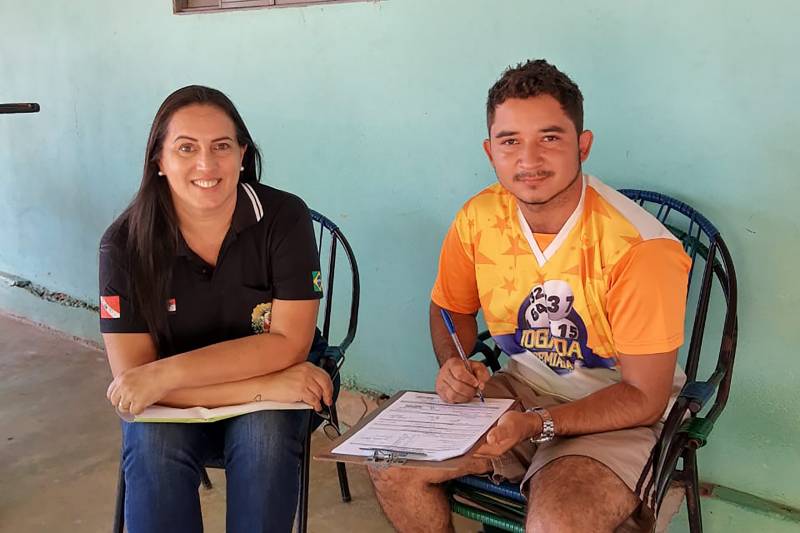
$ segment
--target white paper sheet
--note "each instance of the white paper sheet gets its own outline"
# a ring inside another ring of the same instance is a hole
[[[407,454],[407,459],[438,461],[460,456],[468,451],[515,401],[510,399],[486,399],[485,404],[476,398],[472,402],[461,404],[449,404],[444,402],[434,393],[406,392],[372,420],[337,447],[331,451],[337,454],[364,456],[372,456],[376,449]]]

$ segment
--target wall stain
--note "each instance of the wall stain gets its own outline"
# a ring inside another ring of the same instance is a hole
[[[53,291],[26,279],[10,274],[4,272],[0,272],[0,279],[6,282],[10,287],[14,287],[22,289],[45,301],[46,301],[69,307],[89,310],[95,312],[99,312],[99,307],[90,303],[62,292]]]

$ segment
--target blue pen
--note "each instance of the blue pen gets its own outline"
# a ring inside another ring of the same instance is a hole
[[[447,310],[440,308],[440,312],[450,335],[455,345],[465,367],[468,372],[474,376],[463,348],[456,334],[455,326]],[[479,389],[477,393],[481,401],[485,403],[485,399],[482,393]]]

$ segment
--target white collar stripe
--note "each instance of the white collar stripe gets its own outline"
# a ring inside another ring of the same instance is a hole
[[[544,252],[545,258],[548,259],[553,256],[567,238],[569,234],[578,223],[582,214],[584,205],[586,186],[587,188],[587,179],[586,175],[581,175],[582,185],[580,200],[574,212],[572,213],[554,239]]]
[[[261,203],[258,197],[250,184],[244,183],[241,184],[251,201],[257,221],[260,221],[263,217],[263,208]]]
[[[524,235],[537,261],[539,267],[543,267],[546,262],[554,255],[566,239],[569,234],[579,221],[584,205],[585,192],[587,184],[587,176],[582,174],[582,188],[579,203],[553,240],[544,251],[541,251],[537,242],[519,206],[517,207],[519,222]]]
[[[517,211],[519,223],[523,233],[538,263],[539,267],[541,267],[546,263],[546,258],[540,249],[536,240],[520,208],[518,206]]]
[[[595,189],[601,197],[620,213],[624,218],[634,226],[644,240],[663,238],[667,239],[678,240],[656,217],[638,204],[614,189],[605,184],[596,178],[589,176],[589,183],[593,189]]]

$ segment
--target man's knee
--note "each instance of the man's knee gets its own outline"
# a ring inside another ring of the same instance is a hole
[[[461,476],[473,474],[481,474],[491,471],[491,462],[484,458],[473,458],[459,470],[450,470],[434,468],[392,468],[368,467],[368,471],[374,485],[380,489],[393,489],[401,486],[405,490],[412,490],[412,487],[441,484]]]
[[[440,471],[436,469],[420,468],[405,468],[393,467],[387,468],[375,467],[369,466],[368,471],[371,479],[376,488],[382,492],[401,490],[417,490],[414,488],[432,484],[438,484],[447,481],[447,477]]]
[[[388,468],[373,466],[368,466],[368,472],[373,483],[376,487],[389,489],[406,485],[412,485],[420,483],[424,483],[424,477],[419,475],[419,472],[413,472],[419,469],[395,468]]]
[[[593,524],[598,530],[611,529],[627,517],[638,503],[638,499],[613,471],[598,461],[584,456],[565,456],[557,459],[547,465],[534,475],[528,487],[528,515],[526,521],[526,530],[536,532],[557,532],[580,531],[588,524]]]

